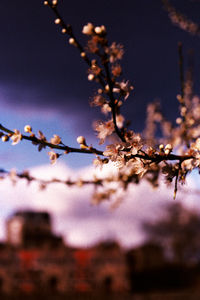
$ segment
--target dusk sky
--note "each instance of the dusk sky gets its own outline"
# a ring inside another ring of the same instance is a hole
[[[0,34],[1,38],[0,49],[0,123],[11,129],[16,128],[23,132],[24,125],[30,124],[36,134],[39,129],[50,139],[55,133],[62,137],[64,143],[70,146],[78,146],[76,139],[78,135],[85,135],[89,144],[98,145],[92,126],[93,121],[102,117],[97,109],[89,107],[89,99],[94,95],[95,85],[87,80],[87,67],[81,59],[77,50],[68,44],[68,39],[60,33],[59,28],[54,23],[55,18],[51,10],[43,5],[43,0],[0,1]],[[199,93],[200,73],[200,37],[192,35],[171,24],[167,12],[163,9],[162,0],[132,0],[128,1],[112,0],[75,1],[59,0],[58,8],[66,23],[72,24],[75,33],[84,44],[85,38],[81,33],[83,26],[89,22],[99,25],[106,25],[109,41],[115,41],[124,45],[125,51],[122,63],[123,69],[123,78],[130,80],[134,87],[134,93],[129,97],[122,110],[123,115],[132,121],[132,127],[136,132],[144,129],[145,112],[147,103],[159,99],[166,117],[173,121],[178,116],[178,104],[175,96],[180,92],[177,43],[182,41],[184,54],[185,67],[187,67],[187,53],[192,48],[194,52],[194,58],[195,90]],[[29,143],[24,141],[16,146],[5,143],[0,143],[0,167],[7,169],[15,168],[21,170],[32,168],[38,170],[50,163],[45,151],[40,153]],[[89,154],[84,156],[72,154],[61,161],[58,174],[64,173],[59,170],[67,168],[68,174],[82,167],[86,168],[93,161]],[[170,2],[179,10],[190,18],[199,22],[200,1],[178,0]],[[6,216],[15,208],[13,199],[11,206],[1,203],[1,215],[3,222]],[[0,190],[3,194],[2,198],[12,197],[1,182]],[[18,189],[19,204],[27,206],[25,197],[20,194]],[[105,213],[104,208],[95,209],[101,217]],[[22,188],[24,195],[29,193]],[[40,207],[34,203],[33,207]],[[122,218],[126,219],[125,212]],[[47,209],[45,205],[41,207]]]

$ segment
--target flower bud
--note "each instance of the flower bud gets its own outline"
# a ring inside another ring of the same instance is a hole
[[[165,149],[167,149],[172,150],[172,145],[171,144],[167,144],[165,147]]]
[[[95,74],[89,74],[88,76],[88,80],[91,81],[93,80],[95,76],[93,75]]]
[[[96,26],[98,27],[94,27],[96,28],[94,29],[96,34],[101,34],[102,32],[102,30],[100,26]]]
[[[7,142],[9,139],[8,135],[4,135],[3,137],[2,135],[2,140],[3,142]]]
[[[64,35],[67,31],[66,28],[62,28],[62,32]]]
[[[88,35],[92,35],[93,33],[93,31],[94,27],[92,23],[89,23],[83,27],[82,33]]]
[[[160,144],[159,147],[160,150],[163,150],[164,149],[164,145],[162,144]]]
[[[53,138],[51,138],[50,142],[55,145],[59,145],[61,143],[61,139],[58,135],[54,134]]]
[[[95,31],[96,34],[101,34],[106,33],[106,29],[104,25],[99,26],[95,27],[94,31]]]
[[[109,89],[109,87],[108,83],[105,87],[105,89],[108,93]]]
[[[81,56],[83,59],[86,55],[86,53],[85,52],[81,52]]]
[[[28,133],[31,133],[32,131],[32,129],[30,125],[26,125],[24,128],[24,131]]]
[[[57,20],[56,18],[54,22],[56,23],[54,24],[60,24],[61,23],[61,19],[57,18]]]
[[[167,144],[165,147],[165,150],[164,151],[166,155],[170,154],[173,148],[171,144]]]
[[[74,38],[70,38],[69,40],[69,44],[74,45],[76,45],[76,43]]]
[[[187,108],[185,106],[181,108],[181,116],[185,116],[186,112],[187,112]]]
[[[98,94],[102,94],[103,92],[103,90],[102,89],[98,89]]]
[[[85,145],[86,144],[85,137],[81,136],[78,136],[77,138],[77,142],[80,144],[84,144]]]
[[[177,124],[181,124],[182,122],[182,118],[178,117],[176,120],[176,122]]]

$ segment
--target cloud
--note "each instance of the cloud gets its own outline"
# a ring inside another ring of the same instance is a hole
[[[173,188],[168,188],[162,182],[158,190],[154,190],[149,184],[144,181],[139,185],[131,185],[126,193],[122,202],[118,208],[114,210],[110,210],[111,204],[107,201],[99,205],[95,206],[91,204],[91,198],[93,191],[93,186],[81,187],[68,187],[61,184],[51,184],[44,191],[39,191],[37,183],[31,183],[28,187],[26,182],[22,180],[13,187],[10,181],[6,179],[1,182],[0,187],[1,198],[0,217],[0,237],[5,237],[4,223],[9,214],[18,209],[23,209],[46,210],[52,214],[54,233],[62,235],[67,243],[77,246],[85,246],[93,244],[100,240],[113,239],[117,240],[127,247],[141,243],[145,238],[145,234],[141,231],[140,224],[145,220],[153,221],[162,217],[166,204],[175,203],[173,199]],[[31,169],[31,174],[39,178],[46,179],[56,178],[65,179],[73,179],[81,177],[85,179],[91,178],[95,172],[99,176],[103,176],[115,172],[112,166],[107,165],[102,171],[93,169],[93,167],[88,167],[77,170],[73,170],[62,163],[53,166],[49,165],[39,166]],[[183,194],[180,190],[176,201],[181,201],[192,207],[199,208],[198,197],[185,192],[191,187],[195,187],[194,178],[190,178],[188,186],[184,192],[185,196],[183,200]]]

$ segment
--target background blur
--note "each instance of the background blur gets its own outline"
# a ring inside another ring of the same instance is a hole
[[[101,118],[98,110],[89,106],[89,100],[94,94],[95,86],[87,81],[87,70],[78,53],[60,32],[54,23],[54,17],[50,9],[43,6],[43,1],[10,0],[0,3],[0,34],[1,38],[0,51],[0,122],[8,128],[23,131],[23,126],[30,123],[35,133],[39,129],[50,139],[55,133],[62,137],[65,144],[77,147],[76,139],[77,135],[84,135],[89,143],[99,147],[91,125],[94,120]],[[136,132],[144,129],[145,111],[147,103],[156,99],[160,100],[166,117],[174,121],[178,114],[178,104],[175,97],[180,91],[177,44],[180,40],[183,44],[185,68],[187,67],[188,51],[193,48],[194,56],[194,65],[195,91],[199,92],[200,45],[199,37],[193,36],[172,25],[160,0],[122,1],[117,0],[103,1],[63,1],[59,0],[59,8],[67,23],[71,23],[75,32],[84,44],[85,38],[81,36],[82,27],[89,22],[99,25],[104,24],[108,32],[109,40],[118,42],[124,45],[125,51],[123,62],[125,79],[129,79],[135,87],[134,92],[125,104],[122,113],[132,121],[132,127]],[[164,203],[173,203],[173,190],[163,184],[157,191],[153,190],[145,183],[130,188],[119,208],[111,212],[109,202],[96,207],[90,204],[92,188],[68,188],[54,184],[41,192],[35,184],[28,186],[22,181],[14,186],[7,180],[0,183],[0,237],[5,238],[5,220],[15,209],[25,209],[46,210],[53,214],[53,225],[56,232],[63,235],[66,241],[73,245],[90,245],[101,239],[105,240],[110,238],[118,240],[127,247],[141,243],[147,237],[140,223],[145,220],[152,222],[162,217]],[[15,146],[5,143],[0,143],[0,167],[7,169],[15,168],[20,171],[28,168],[36,176],[48,179],[53,177],[64,178],[90,177],[94,172],[99,173],[90,166],[93,156],[73,154],[64,157],[56,166],[50,166],[48,156],[44,150],[40,153],[29,143],[23,142]],[[198,174],[189,177],[184,194],[180,190],[176,201],[180,201],[190,208],[199,210],[198,194],[190,193],[190,188],[198,189]],[[179,0],[171,2],[181,11],[194,20],[198,21],[200,5],[199,1]],[[113,171],[111,166],[102,171],[103,176]]]

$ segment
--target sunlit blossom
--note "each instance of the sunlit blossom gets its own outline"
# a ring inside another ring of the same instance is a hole
[[[27,133],[31,133],[32,131],[32,127],[30,125],[26,125],[24,128],[24,131]]]
[[[106,33],[106,29],[104,25],[100,25],[102,26],[98,26],[94,28],[95,33],[101,35],[99,34],[103,34]]]
[[[131,151],[131,152],[133,155],[137,154],[137,152],[141,149],[143,145],[141,137],[139,134],[135,134],[135,136],[134,134],[130,142],[131,146],[132,146]]]
[[[110,144],[112,145],[108,145],[107,144],[106,149],[103,153],[105,157],[106,156],[111,157],[109,158],[113,161],[116,161],[119,155],[120,144]]]
[[[105,103],[101,108],[102,113],[107,114],[111,112],[111,108],[109,104],[107,103]]]
[[[51,164],[55,164],[57,160],[58,156],[58,154],[53,151],[49,151],[48,153],[50,161],[51,161]]]
[[[129,160],[126,166],[129,167],[130,167],[130,169],[132,173],[137,175],[141,178],[143,177],[146,172],[147,172],[148,168],[149,167],[145,166],[144,162],[142,162],[139,158],[136,158]]]
[[[116,116],[116,122],[118,127],[121,128],[122,128],[124,124],[124,120],[125,120],[123,116],[120,114]]]
[[[106,99],[100,94],[96,94],[98,95],[95,95],[90,103],[92,106],[102,106],[106,103]]]
[[[98,133],[98,137],[100,140],[100,144],[103,144],[107,136],[111,135],[113,133],[114,129],[114,125],[112,120],[105,122],[96,122],[95,127],[95,129]]]
[[[57,145],[61,143],[61,139],[58,135],[54,134],[53,138],[51,138],[50,142],[55,145]]]
[[[1,137],[2,141],[3,142],[7,142],[9,140],[9,136],[8,135],[4,135]]]
[[[122,72],[122,68],[121,65],[117,64],[113,65],[112,64],[112,69],[111,69],[113,76],[118,77],[120,76]]]
[[[89,23],[83,27],[82,33],[88,35],[92,35],[93,33],[94,27],[92,23]]]
[[[129,81],[122,81],[120,82],[116,82],[116,84],[113,90],[113,92],[117,93],[121,93],[124,97],[125,100],[129,97],[130,93],[133,89],[133,86],[130,85]]]
[[[118,44],[115,42],[113,42],[110,47],[109,46],[106,50],[106,52],[109,56],[109,59],[111,63],[113,63],[117,61],[118,60],[122,59],[124,53],[123,46],[124,45]]]
[[[81,136],[78,136],[77,138],[77,142],[80,144],[86,144],[86,142],[85,137]]]
[[[13,145],[15,145],[19,143],[22,139],[22,135],[19,130],[15,129],[14,132],[15,133],[11,136],[12,144]]]

